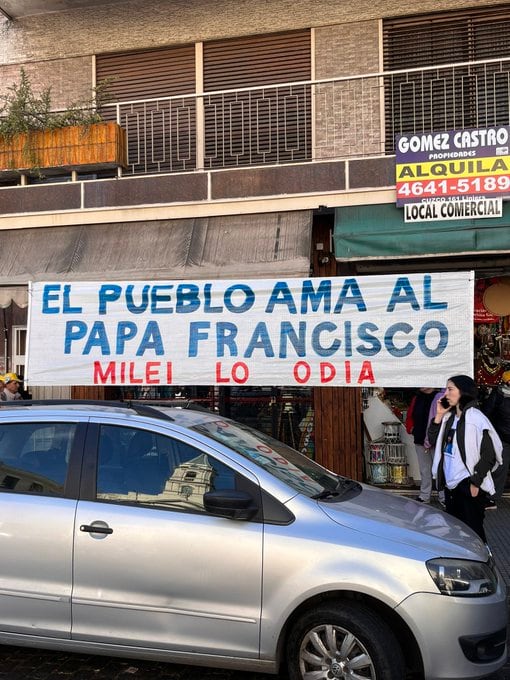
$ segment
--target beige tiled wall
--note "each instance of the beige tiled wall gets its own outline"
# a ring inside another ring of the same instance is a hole
[[[239,36],[370,21],[380,18],[444,10],[507,4],[505,0],[422,0],[418,3],[399,0],[213,0],[127,0],[125,2],[84,9],[30,16],[11,22],[0,19],[0,63],[18,63],[133,49],[140,49]],[[365,39],[361,32],[358,46],[361,50]],[[356,52],[350,56],[356,60]]]
[[[355,155],[377,154],[381,152],[381,81],[377,78],[351,79],[315,86],[315,146],[317,159],[349,157]],[[375,73],[379,72],[379,20],[371,20],[316,28],[315,33],[315,76],[317,80]]]
[[[87,99],[91,96],[92,76],[92,57],[88,56],[37,62],[31,62],[24,64],[11,64],[0,66],[0,96],[8,94],[8,88],[15,83],[19,83],[20,75],[20,67],[22,66],[30,80],[34,93],[40,94],[43,89],[51,86],[51,101],[55,109],[64,108],[70,104],[79,100]]]

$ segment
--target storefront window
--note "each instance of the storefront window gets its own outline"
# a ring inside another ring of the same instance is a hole
[[[475,283],[474,324],[475,380],[479,386],[495,386],[501,382],[502,373],[510,368],[510,278],[506,277],[478,279]]]
[[[121,398],[126,400],[130,399],[143,400],[191,400],[195,403],[217,412],[221,415],[250,426],[270,436],[283,442],[313,459],[315,458],[314,421],[312,394],[311,388],[281,387],[231,387],[179,386],[131,387],[121,388]]]
[[[419,387],[415,389],[399,388],[365,388],[363,392],[363,413],[365,434],[364,451],[364,478],[368,483],[404,489],[413,489],[420,485],[420,472],[415,449],[413,436],[406,431],[407,411]]]
[[[225,398],[225,408],[223,414],[235,420],[251,426],[281,441],[310,457],[315,458],[313,410],[311,389],[290,387],[277,387],[265,388],[247,387],[245,388],[229,388]]]

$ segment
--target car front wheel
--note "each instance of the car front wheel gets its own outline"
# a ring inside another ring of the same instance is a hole
[[[395,636],[385,622],[376,614],[364,606],[348,602],[336,602],[311,610],[298,620],[291,632],[287,650],[287,666],[290,680],[331,680],[338,679],[361,680],[365,679],[376,680],[405,680],[405,666],[401,649]]]

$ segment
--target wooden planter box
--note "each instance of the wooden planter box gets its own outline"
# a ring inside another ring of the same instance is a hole
[[[87,171],[126,166],[127,159],[125,130],[116,123],[111,121],[82,126],[69,126],[56,129],[20,134],[9,140],[0,138],[0,176],[15,176],[20,173],[41,172],[67,172],[72,170]]]

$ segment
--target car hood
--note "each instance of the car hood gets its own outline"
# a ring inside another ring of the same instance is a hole
[[[318,502],[321,508],[334,522],[358,531],[427,551],[430,557],[453,557],[486,561],[489,556],[486,544],[464,524],[450,515],[429,505],[362,484],[362,492],[348,500],[336,502]]]

